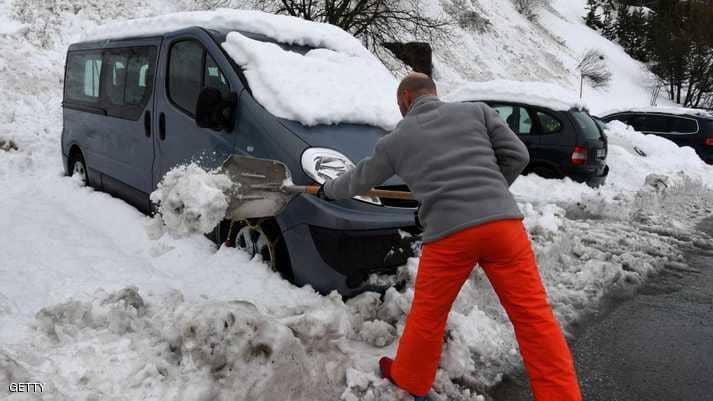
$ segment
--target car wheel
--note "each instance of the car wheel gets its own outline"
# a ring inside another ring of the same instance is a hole
[[[270,219],[259,221],[247,221],[233,222],[229,230],[228,239],[228,243],[233,244],[237,248],[247,252],[251,258],[260,255],[262,261],[268,265],[272,270],[278,272],[286,279],[291,280],[292,276],[286,247],[276,222]]]
[[[86,163],[82,155],[79,151],[75,151],[72,155],[69,162],[69,171],[71,177],[77,176],[82,184],[83,185],[87,185],[88,181],[88,175],[87,170]]]

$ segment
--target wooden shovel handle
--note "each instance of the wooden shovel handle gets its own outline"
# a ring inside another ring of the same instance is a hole
[[[412,200],[414,199],[412,192],[403,191],[381,190],[373,189],[362,195],[372,197],[385,198],[389,199]],[[294,186],[285,188],[292,192],[302,192],[310,194],[315,195],[319,192],[319,186],[313,185],[311,186]]]

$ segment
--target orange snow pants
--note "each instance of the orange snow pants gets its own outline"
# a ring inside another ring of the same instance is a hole
[[[447,320],[453,302],[476,264],[482,266],[512,323],[536,401],[581,401],[581,395],[568,345],[549,305],[525,228],[520,220],[503,220],[466,229],[440,240],[424,245],[417,274],[414,299],[391,371],[392,378],[398,386],[416,396],[425,396],[432,386],[440,359]]]

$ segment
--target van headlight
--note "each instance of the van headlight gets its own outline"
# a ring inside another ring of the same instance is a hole
[[[334,150],[325,148],[308,148],[302,155],[301,162],[303,170],[307,175],[318,183],[323,184],[329,179],[334,179],[351,169],[356,165],[346,156]],[[382,205],[381,201],[377,197],[355,196],[354,199],[377,205]]]

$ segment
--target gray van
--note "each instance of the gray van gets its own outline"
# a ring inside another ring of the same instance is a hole
[[[193,161],[206,168],[218,167],[231,153],[278,160],[289,166],[296,184],[305,185],[321,181],[320,176],[335,173],[370,155],[378,139],[387,133],[383,129],[364,125],[345,124],[311,127],[273,116],[255,100],[243,72],[220,46],[229,32],[193,27],[155,35],[77,43],[70,46],[67,54],[63,106],[62,154],[66,173],[79,175],[87,184],[121,198],[148,214],[152,209],[149,196],[165,173],[174,166]],[[274,269],[298,285],[310,285],[322,294],[337,290],[347,297],[371,288],[368,278],[372,273],[391,273],[412,255],[412,241],[417,231],[414,220],[415,202],[361,198],[329,203],[308,194],[294,199],[282,213],[275,218],[221,224],[212,235],[215,242],[229,241],[253,255],[258,254]],[[379,188],[405,190],[405,185],[394,177]],[[251,39],[277,43],[266,36],[240,32]],[[309,49],[276,43],[293,51],[305,51]]]

